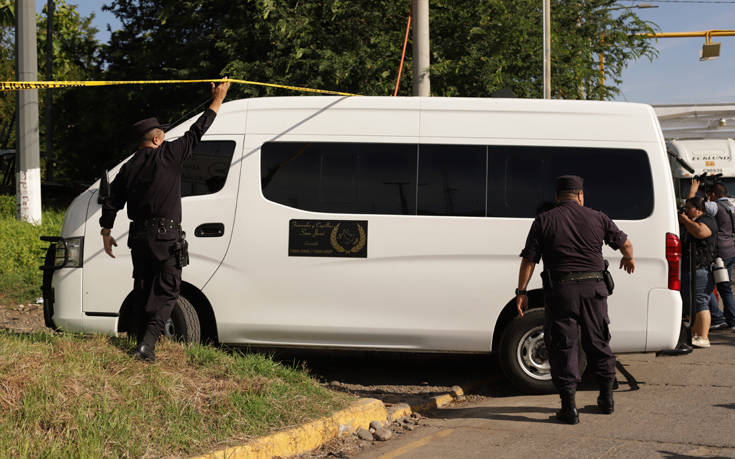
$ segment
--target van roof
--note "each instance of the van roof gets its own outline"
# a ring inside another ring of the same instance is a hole
[[[485,98],[327,96],[295,96],[244,99],[227,102],[222,107],[221,115],[247,112],[247,133],[303,135],[381,135],[401,137],[483,139],[530,139],[635,142],[659,142],[663,139],[653,107],[643,104],[622,102]],[[415,117],[408,115],[404,111],[415,111]]]

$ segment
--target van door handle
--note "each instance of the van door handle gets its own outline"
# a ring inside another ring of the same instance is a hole
[[[220,237],[224,235],[224,223],[205,223],[200,225],[195,229],[194,233],[195,237]]]

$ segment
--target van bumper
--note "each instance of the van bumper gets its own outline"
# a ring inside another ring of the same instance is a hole
[[[682,299],[679,291],[664,289],[653,289],[649,291],[648,300],[646,352],[657,352],[657,351],[674,349],[677,344],[681,327],[682,313]]]
[[[53,320],[53,316],[55,296],[52,282],[54,271],[54,262],[56,243],[51,243],[47,250],[44,260],[44,264],[38,268],[43,271],[42,280],[42,285],[43,309],[45,326],[53,330],[59,330]]]
[[[50,309],[52,315],[50,319],[55,326],[66,331],[79,332],[84,332],[82,306],[82,268],[62,268],[54,271],[51,286],[54,298],[53,305]]]

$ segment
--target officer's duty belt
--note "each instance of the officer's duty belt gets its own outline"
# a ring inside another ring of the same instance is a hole
[[[161,231],[176,230],[181,230],[181,225],[173,219],[161,217],[155,217],[140,221],[133,221],[135,228],[152,228],[157,229]]]
[[[555,283],[563,283],[573,281],[588,280],[595,279],[600,280],[604,279],[603,272],[574,272],[570,273],[551,276]]]

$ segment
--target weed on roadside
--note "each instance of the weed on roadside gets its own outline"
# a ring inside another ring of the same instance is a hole
[[[64,212],[60,209],[44,209],[42,216],[42,223],[39,227],[26,222],[18,221],[15,217],[15,196],[0,195],[0,291],[9,303],[16,303],[31,302],[40,296],[40,291],[42,275],[38,267],[43,264],[44,249],[48,244],[39,240],[41,235],[60,235]]]

